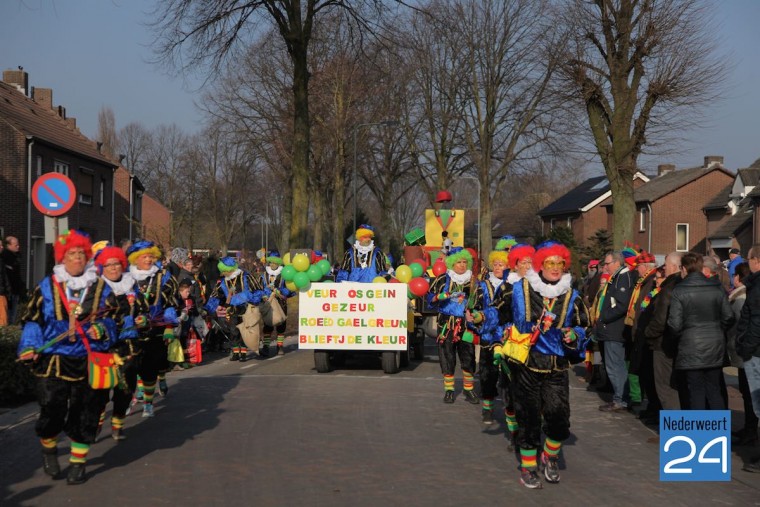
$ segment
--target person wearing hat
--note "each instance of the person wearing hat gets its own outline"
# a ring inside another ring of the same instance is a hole
[[[497,348],[496,361],[501,363],[499,382],[501,390],[509,441],[508,452],[514,452],[517,446],[516,442],[518,426],[515,411],[511,385],[511,376],[506,359]],[[508,284],[513,287],[517,283],[521,281],[532,267],[532,258],[535,253],[535,248],[529,244],[517,243],[510,246],[508,252],[509,272],[506,279]],[[509,310],[511,314],[511,294]],[[510,326],[506,325],[505,330]]]
[[[138,390],[143,394],[143,417],[154,417],[153,400],[157,382],[161,394],[165,396],[168,392],[165,375],[170,368],[167,356],[168,352],[167,343],[175,339],[174,328],[178,325],[177,300],[177,282],[168,270],[161,267],[157,262],[161,257],[161,251],[152,241],[141,240],[133,243],[126,253],[130,265],[129,272],[136,282],[139,292],[139,297],[144,297],[149,307],[149,325],[141,333],[139,341],[141,350],[138,361]],[[133,398],[133,405],[138,400]]]
[[[70,465],[67,476],[67,484],[80,484],[86,481],[85,466],[90,445],[95,441],[100,413],[107,400],[108,391],[92,389],[88,382],[88,365],[86,339],[92,351],[105,352],[120,339],[117,329],[109,311],[116,303],[107,300],[105,283],[94,271],[85,269],[91,254],[91,240],[81,232],[71,230],[59,235],[54,244],[54,257],[56,264],[51,275],[44,278],[34,290],[33,295],[21,318],[23,329],[18,349],[19,360],[28,363],[37,379],[37,390],[40,410],[35,429],[42,448],[44,472],[54,478],[61,472],[57,457],[57,443],[60,433],[64,431],[71,440]]]
[[[286,316],[287,314],[287,299],[296,295],[296,292],[288,290],[285,285],[285,281],[281,275],[283,267],[283,261],[278,251],[271,251],[266,258],[267,264],[265,271],[261,276],[262,285],[264,288],[265,297],[270,300],[275,298],[280,305]],[[284,355],[284,334],[286,329],[287,321],[284,321],[276,326],[277,338],[277,355]],[[263,330],[264,334],[264,342],[261,352],[263,356],[267,356],[270,343],[271,335],[275,328],[265,325]],[[314,256],[311,261],[314,263]]]
[[[734,278],[736,266],[742,263],[747,262],[742,258],[740,250],[737,248],[731,248],[729,251],[729,260],[727,268],[730,287],[732,290],[734,287]]]
[[[229,360],[244,362],[248,360],[248,349],[243,339],[238,326],[241,322],[249,304],[256,305],[260,304],[265,294],[259,279],[240,268],[235,257],[226,256],[219,261],[218,266],[221,275],[210,295],[205,307],[208,312],[215,316],[219,325],[230,337],[232,344],[232,353]]]
[[[521,483],[531,489],[543,487],[538,475],[539,461],[543,468],[544,476],[548,482],[559,483],[559,454],[562,442],[570,436],[569,376],[568,371],[573,363],[584,360],[587,341],[588,312],[579,293],[572,288],[572,277],[567,271],[571,261],[570,251],[562,243],[547,241],[537,246],[532,260],[533,270],[528,271],[522,281],[513,285],[512,306],[514,325],[520,333],[531,333],[531,345],[525,364],[508,359],[512,380],[512,391],[518,425],[517,443],[520,451],[521,467]],[[546,436],[541,454],[537,457],[542,431]]]
[[[366,224],[361,224],[355,234],[355,243],[346,252],[336,278],[336,282],[350,281],[355,282],[372,283],[376,277],[388,275],[388,268],[385,255],[374,243],[374,228]]]
[[[494,250],[500,251],[504,251],[509,252],[513,246],[518,243],[514,236],[510,235],[505,235],[497,240]]]
[[[111,398],[113,405],[111,421],[112,438],[117,441],[125,439],[123,427],[137,383],[137,367],[135,359],[139,351],[137,340],[139,336],[138,329],[147,327],[149,308],[144,298],[139,296],[139,290],[133,277],[127,270],[128,264],[125,252],[120,248],[107,244],[97,249],[93,246],[94,255],[93,260],[99,275],[106,284],[106,294],[112,294],[117,305],[114,317],[119,328],[121,341],[110,348],[110,352],[118,353],[125,363],[120,367],[120,373],[125,383],[114,389]],[[105,406],[99,421],[99,431],[105,421]]]
[[[482,299],[481,304],[483,317],[479,325],[470,324],[480,337],[479,374],[482,405],[482,422],[489,425],[493,423],[493,402],[497,395],[500,367],[500,361],[496,360],[494,353],[496,348],[500,346],[506,324],[512,322],[511,307],[512,285],[505,281],[505,275],[508,271],[509,255],[504,251],[493,250],[488,257],[488,263],[489,271],[485,279],[477,282],[480,288]]]
[[[641,388],[645,391],[648,402],[646,410],[639,413],[639,417],[649,423],[659,422],[659,412],[661,408],[654,383],[653,352],[647,342],[644,332],[653,315],[654,306],[650,304],[659,292],[656,283],[657,266],[654,255],[643,250],[636,258],[635,262],[638,279],[633,289],[625,321],[626,325],[631,326],[631,335],[632,339],[630,356],[629,371],[630,398],[636,400],[635,385],[640,385],[638,399],[641,400]]]
[[[463,375],[463,393],[466,401],[478,405],[480,401],[474,390],[475,354],[474,335],[468,328],[468,322],[478,325],[483,321],[482,304],[483,296],[472,272],[473,258],[467,250],[456,246],[445,259],[447,272],[436,277],[430,285],[427,297],[430,307],[438,311],[437,323],[439,360],[444,382],[444,403],[455,403],[454,390],[455,386],[454,375],[458,356]]]

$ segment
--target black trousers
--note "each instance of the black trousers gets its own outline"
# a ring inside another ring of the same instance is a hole
[[[90,387],[87,380],[69,381],[53,377],[39,378],[37,386],[37,394],[40,407],[40,414],[35,427],[36,434],[41,438],[54,438],[63,431],[71,440],[81,443],[90,444],[94,443],[101,413],[107,404],[109,391],[104,389],[95,390]]]
[[[443,375],[454,375],[458,355],[462,371],[474,374],[475,368],[475,344],[462,341],[455,342],[451,339],[447,339],[438,343],[440,368]]]
[[[113,390],[111,397],[113,404],[112,416],[122,418],[126,417],[126,413],[136,388],[137,374],[137,366],[135,360],[129,360],[121,369],[121,373],[125,381],[127,389],[123,389],[120,385]]]
[[[751,394],[746,374],[744,368],[738,368],[739,389],[743,399],[744,413],[744,424],[743,429],[754,432],[757,432],[758,419],[753,409]]]
[[[684,379],[686,384],[689,400],[688,410],[703,410],[707,409],[718,410],[726,410],[726,405],[721,386],[722,368],[712,368],[683,371]]]
[[[481,397],[486,400],[494,400],[498,395],[499,373],[499,367],[494,364],[494,356],[493,345],[481,346],[479,361],[479,377],[480,381]]]
[[[546,373],[532,371],[524,365],[509,361],[509,366],[512,373],[512,391],[517,422],[519,426],[516,442],[519,447],[525,449],[534,449],[541,446],[541,433],[542,429],[548,438],[557,441],[565,441],[569,436],[570,421],[569,388],[569,379],[567,371],[554,371]]]
[[[138,357],[137,371],[141,379],[145,382],[152,383],[156,381],[159,373],[164,373],[169,371],[170,367],[167,356],[168,354],[167,346],[163,338],[163,330],[153,330],[148,340],[140,341],[141,352]]]
[[[640,385],[645,394],[648,401],[647,410],[651,412],[660,411],[662,408],[657,392],[655,381],[653,355],[653,351],[648,347],[644,347],[641,353],[638,371]]]

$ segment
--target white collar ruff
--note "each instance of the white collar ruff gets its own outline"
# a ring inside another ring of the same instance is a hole
[[[53,271],[56,278],[60,283],[65,283],[67,288],[73,290],[79,290],[84,289],[96,282],[98,277],[95,269],[93,268],[86,269],[81,276],[73,276],[67,272],[63,264],[58,264],[53,267]]]
[[[492,286],[496,289],[502,284],[504,280],[497,277],[492,273],[494,272],[489,272],[489,280]]]
[[[135,280],[139,282],[153,276],[157,273],[159,269],[157,265],[153,265],[147,270],[142,270],[138,269],[135,265],[130,265],[129,272]]]
[[[447,274],[452,281],[460,285],[463,285],[470,282],[472,275],[472,271],[468,269],[464,274],[458,274],[452,270],[448,270]]]
[[[135,280],[130,272],[125,272],[127,273],[123,273],[121,279],[118,281],[110,281],[107,277],[103,276],[101,277],[105,283],[109,285],[113,291],[115,295],[122,295],[126,294],[134,289]]]
[[[517,271],[510,271],[507,278],[507,283],[513,285],[522,279],[522,278],[518,273]]]
[[[369,245],[365,246],[362,246],[358,240],[356,240],[354,245],[358,252],[363,255],[370,254],[368,253],[372,252],[375,247],[374,242],[374,240],[371,240]]]
[[[559,281],[555,284],[549,284],[543,281],[538,274],[531,268],[526,275],[526,277],[533,289],[544,297],[550,298],[554,298],[566,293],[566,292],[572,288],[572,276],[568,273],[563,274]]]
[[[281,273],[283,268],[282,266],[278,266],[277,270],[273,270],[268,266],[265,267],[266,271],[269,276],[277,276]]]

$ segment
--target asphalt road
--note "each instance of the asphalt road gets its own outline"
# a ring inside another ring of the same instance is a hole
[[[452,405],[442,404],[443,388],[434,345],[428,341],[425,362],[415,362],[395,375],[383,375],[377,358],[360,358],[329,374],[315,373],[312,352],[295,350],[294,338],[288,338],[288,355],[238,364],[218,356],[206,365],[169,375],[170,391],[166,399],[158,398],[154,419],[130,416],[126,424],[127,440],[116,444],[107,431],[91,449],[87,470],[89,481],[81,486],[67,486],[64,478],[53,480],[42,473],[38,443],[34,435],[34,404],[1,416],[0,427],[0,505],[55,506],[59,505],[308,506],[344,506],[578,505],[760,505],[760,475],[741,471],[742,458],[754,449],[740,449],[732,458],[733,478],[730,483],[659,483],[657,434],[630,415],[599,413],[600,395],[588,391],[578,377],[571,375],[572,435],[563,447],[560,485],[545,484],[543,490],[528,490],[520,485],[516,457],[507,452],[503,421],[488,428],[480,422],[480,409],[459,399]],[[60,443],[62,467],[68,458],[67,445]]]

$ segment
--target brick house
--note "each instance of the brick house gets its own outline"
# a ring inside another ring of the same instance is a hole
[[[702,166],[686,169],[676,170],[674,165],[666,164],[658,166],[658,176],[636,189],[634,195],[637,213],[634,219],[634,232],[633,243],[657,255],[665,255],[673,251],[692,251],[700,253],[707,253],[707,232],[708,222],[702,209],[709,203],[734,180],[734,174],[723,166],[723,157],[715,156],[706,156]],[[602,205],[609,209],[612,215],[612,203],[610,199]]]
[[[145,193],[145,189],[138,177],[130,172],[124,166],[119,166],[114,175],[115,198],[114,207],[116,215],[114,237],[118,245],[124,240],[132,240],[142,236],[143,197]]]
[[[117,165],[100,151],[100,145],[80,133],[73,118],[67,118],[65,108],[61,106],[53,106],[52,89],[32,88],[29,97],[28,74],[21,70],[3,71],[3,80],[0,84],[0,176],[3,190],[2,207],[0,211],[0,227],[4,235],[14,235],[20,240],[22,269],[28,286],[32,286],[45,275],[52,263],[53,219],[44,216],[32,207],[30,192],[35,179],[41,175],[53,171],[65,174],[74,182],[78,197],[72,210],[59,220],[59,228],[77,228],[90,234],[94,240],[114,238],[114,175]]]
[[[722,259],[727,259],[729,248],[737,248],[746,256],[750,247],[757,241],[760,224],[757,219],[757,210],[760,205],[760,158],[747,168],[738,170],[736,176],[732,182],[721,190],[719,194],[703,208],[708,224],[707,244],[708,252],[719,255]]]
[[[140,235],[141,238],[150,240],[162,246],[166,249],[170,246],[171,234],[171,212],[162,204],[148,194],[143,194],[142,199],[142,211]]]
[[[542,209],[538,213],[541,220],[542,228],[541,232],[544,235],[558,226],[563,226],[571,229],[579,245],[584,246],[588,243],[588,238],[592,236],[600,229],[606,229],[612,232],[612,221],[609,209],[601,205],[612,197],[609,182],[606,176],[597,176],[588,179]],[[638,188],[649,181],[649,177],[638,171],[634,176],[634,189]]]

